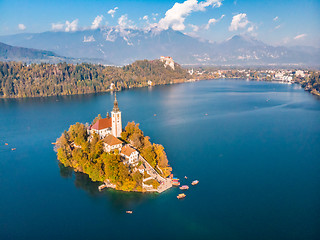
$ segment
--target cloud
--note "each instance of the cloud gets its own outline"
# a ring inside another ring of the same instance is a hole
[[[247,31],[250,32],[252,32],[254,30],[254,26],[252,25],[249,27],[248,27]]]
[[[112,18],[114,18],[115,13],[118,8],[118,7],[113,8],[115,9],[110,9],[107,13],[111,15]]]
[[[276,21],[280,18],[277,16],[273,18],[273,21]]]
[[[98,15],[94,20],[92,23],[91,29],[97,29],[99,26],[103,18],[103,15],[98,16],[100,15]]]
[[[278,29],[282,26],[280,25],[278,25],[274,28],[277,29]]]
[[[66,24],[60,23],[51,23],[51,29],[54,31],[64,30],[63,29],[65,25]]]
[[[89,36],[84,36],[84,38],[83,42],[94,42],[95,40],[93,36],[93,35]]]
[[[143,20],[147,20],[146,21],[148,20],[148,16],[146,14],[143,18]]]
[[[125,29],[129,28],[130,29],[135,28],[134,23],[133,21],[129,20],[127,14],[124,15],[123,15],[119,18],[118,19],[118,25],[120,29]]]
[[[306,34],[302,34],[295,36],[294,39],[295,40],[301,39],[306,37],[308,35]]]
[[[218,19],[213,19],[215,18],[209,19],[209,20],[206,26],[205,25],[205,29],[209,29],[210,27],[210,25],[214,25],[222,19],[225,15],[223,15]]]
[[[65,32],[76,31],[78,28],[78,19],[75,19],[75,20],[71,22],[67,21],[66,20],[65,27]]]
[[[188,25],[193,29],[193,32],[198,32],[200,28],[199,26],[191,24]],[[191,34],[186,34],[189,35]]]
[[[160,20],[158,24],[158,28],[166,30],[170,27],[174,30],[176,30],[180,31],[185,29],[184,20],[185,22],[186,17],[190,15],[193,12],[201,11],[205,11],[206,7],[210,6],[215,7],[219,7],[222,5],[221,0],[208,0],[197,3],[199,2],[196,0],[186,0],[186,1],[182,3],[178,3],[176,2],[171,9],[170,9],[165,13],[165,17],[161,19]]]
[[[245,13],[241,13],[239,14],[238,14],[234,16],[233,17],[232,21],[229,27],[229,31],[236,31],[240,28],[242,28],[246,27],[249,22],[247,18],[247,15]]]
[[[18,24],[19,31],[20,30],[25,30],[26,28],[27,27],[23,24]]]

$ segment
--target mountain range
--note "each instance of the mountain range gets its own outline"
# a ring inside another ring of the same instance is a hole
[[[213,43],[193,37],[171,29],[159,31],[155,29],[146,30],[132,29],[124,29],[117,27],[107,27],[94,30],[86,30],[71,32],[57,32],[27,33],[4,36],[0,36],[0,42],[20,47],[20,52],[26,51],[26,55],[20,54],[14,54],[18,51],[16,49],[12,55],[8,49],[5,58],[8,60],[19,60],[24,61],[27,59],[32,62],[36,59],[27,54],[26,48],[33,48],[29,51],[37,51],[33,49],[41,49],[40,52],[34,53],[39,55],[42,61],[90,62],[95,63],[118,65],[128,64],[139,59],[158,59],[161,55],[170,56],[176,61],[183,65],[273,65],[286,64],[290,65],[294,64],[299,65],[320,65],[320,49],[309,47],[287,47],[279,46],[277,47],[266,44],[249,36],[243,35],[236,35],[220,43]],[[3,45],[0,45],[0,59],[4,59],[3,54]]]

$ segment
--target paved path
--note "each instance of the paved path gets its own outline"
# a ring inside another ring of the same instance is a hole
[[[148,174],[154,179],[158,181],[160,184],[157,190],[157,192],[161,193],[162,192],[172,187],[171,179],[168,178],[166,179],[159,175],[145,159],[139,154],[139,160],[142,161]]]

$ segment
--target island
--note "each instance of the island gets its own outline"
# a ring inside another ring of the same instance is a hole
[[[119,108],[117,99],[115,93],[114,106],[110,116],[108,112],[106,118],[102,118],[100,114],[95,118],[91,124],[87,124],[77,123],[70,126],[69,130],[64,132],[56,142],[57,157],[60,163],[67,167],[71,167],[75,171],[87,174],[91,180],[103,183],[99,188],[99,191],[106,187],[124,191],[149,192],[156,192],[160,193],[172,187],[172,181],[170,177],[172,169],[169,165],[167,157],[163,146],[159,144],[151,143],[150,138],[145,136],[143,132],[135,122],[129,122],[123,131],[122,126],[121,112]]]

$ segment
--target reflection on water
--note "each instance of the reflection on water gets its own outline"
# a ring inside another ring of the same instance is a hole
[[[72,168],[66,167],[62,164],[58,163],[61,178],[69,179],[74,176],[74,183],[75,187],[84,190],[89,196],[94,198],[101,197],[107,199],[108,203],[109,201],[114,209],[114,210],[121,211],[125,209],[132,209],[143,203],[148,200],[156,198],[158,194],[154,193],[125,192],[119,191],[112,189],[104,189],[101,193],[97,188],[103,183],[99,182],[92,182],[88,175],[80,172],[74,172]]]

